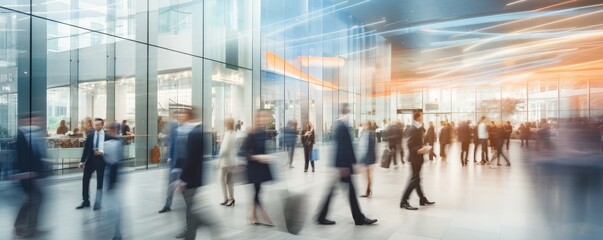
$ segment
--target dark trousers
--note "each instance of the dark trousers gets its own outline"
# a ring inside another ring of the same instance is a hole
[[[461,143],[461,162],[462,162],[466,163],[468,160],[469,148],[470,142],[468,141],[464,141],[462,142]]]
[[[407,202],[413,190],[416,190],[417,194],[419,195],[420,199],[424,199],[425,197],[422,190],[421,184],[420,173],[422,166],[422,164],[412,164],[412,175],[404,192],[401,200],[403,203]]]
[[[401,146],[401,144],[391,144],[390,143],[389,148],[392,154],[392,161],[394,165],[397,165],[397,160],[396,156],[399,148],[400,152],[401,163],[404,163],[404,159],[403,161],[404,156],[403,149]]]
[[[210,227],[213,240],[218,234],[218,229],[216,229],[216,223],[211,221],[212,217],[207,215],[211,215],[206,211],[203,213],[197,213],[195,208],[197,203],[195,197],[197,189],[187,189],[183,191],[183,195],[186,206],[186,229],[185,240],[192,240],[196,238],[196,233],[198,228],[203,225]]]
[[[308,167],[311,161],[311,164],[313,171],[315,168],[315,164],[313,160],[312,162],[310,159],[313,147],[312,145],[304,145],[304,151],[305,163],[304,170],[308,170]]]
[[[293,157],[294,157],[295,145],[288,145],[287,148],[289,160],[289,165],[292,165]]]
[[[429,156],[429,160],[433,160],[434,157],[437,157],[433,150],[434,150],[434,142],[428,142],[429,145],[433,147],[430,149]]]
[[[40,210],[41,203],[43,198],[43,194],[36,180],[37,179],[29,179],[25,180],[21,180],[20,182],[22,189],[26,195],[26,199],[19,211],[14,226],[16,231],[23,232],[31,232],[36,230],[37,224],[38,215]]]
[[[447,143],[440,142],[440,157],[445,158],[447,157],[446,152],[446,146],[449,144]]]
[[[507,137],[506,140],[506,149],[509,150],[510,138],[511,137]]]
[[[479,144],[480,142],[482,152],[481,153],[481,161],[486,162],[489,160],[488,153],[488,139],[479,139]]]
[[[356,194],[354,186],[350,175],[345,177],[340,177],[339,183],[346,183],[349,187],[348,194],[349,202],[353,218],[356,223],[359,223],[363,221],[365,217],[360,208]],[[323,203],[321,210],[318,217],[319,220],[324,220],[327,216],[331,199],[338,184],[333,184],[330,188],[327,197]]]
[[[105,163],[102,157],[95,156],[88,159],[84,165],[84,173],[83,178],[82,195],[84,201],[89,202],[89,190],[90,180],[92,175],[96,170],[97,183],[96,181],[97,186],[96,190],[102,190],[103,186],[104,175],[105,167]]]
[[[502,156],[509,165],[510,163],[507,157],[503,152],[502,150],[503,146],[503,143],[501,143],[500,146],[497,146],[497,151],[495,155],[492,160],[493,161],[496,157],[497,161],[497,165],[500,161],[500,156]]]
[[[109,171],[107,175],[108,179],[108,189],[111,190],[115,189],[118,179],[118,173],[120,165],[121,164],[117,163],[111,165],[111,164],[106,166],[106,170],[108,170]]]
[[[521,138],[521,145],[523,148],[524,144],[524,140],[525,142],[525,146],[528,147],[529,147],[529,139],[527,138]]]

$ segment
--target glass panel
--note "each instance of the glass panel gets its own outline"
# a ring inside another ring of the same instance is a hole
[[[163,0],[156,2],[150,2],[150,7],[151,11],[149,17],[149,29],[151,29],[149,43],[157,45],[164,48],[171,49],[186,53],[202,56],[203,52],[203,0],[189,0],[173,1]]]
[[[205,28],[204,55],[206,58],[236,66],[251,68],[251,37],[252,23],[251,19],[252,1],[244,0],[205,0],[204,11],[205,9]]]

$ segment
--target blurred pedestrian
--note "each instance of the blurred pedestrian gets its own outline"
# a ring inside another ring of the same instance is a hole
[[[506,150],[509,150],[510,139],[513,131],[513,127],[510,121],[507,121],[505,125],[503,126],[505,135],[503,136],[505,137],[504,139],[506,143]]]
[[[106,133],[112,138],[104,143],[105,147],[104,155],[104,159],[106,163],[106,181],[108,182],[106,191],[107,195],[109,210],[109,218],[114,226],[112,240],[122,240],[121,223],[121,202],[119,198],[118,187],[119,174],[121,163],[123,156],[123,140],[120,136],[120,127],[118,123],[109,123],[106,128]]]
[[[409,151],[409,158],[412,168],[411,167],[412,174],[410,179],[404,192],[400,203],[400,207],[409,210],[418,210],[418,208],[411,206],[408,201],[413,190],[415,189],[420,198],[419,204],[422,206],[435,204],[435,202],[430,202],[424,195],[421,184],[420,172],[424,161],[424,154],[429,153],[429,147],[424,146],[423,135],[425,131],[423,127],[423,114],[419,111],[413,112],[413,122],[405,133],[405,137]]]
[[[327,196],[323,203],[317,219],[318,224],[325,225],[333,225],[337,222],[326,219],[327,217],[331,200],[338,182],[347,184],[349,188],[348,193],[348,198],[354,221],[356,225],[369,225],[377,222],[377,220],[367,218],[361,211],[355,191],[351,175],[354,174],[354,165],[356,164],[356,160],[353,147],[352,138],[349,132],[349,120],[348,115],[350,111],[348,104],[344,103],[341,107],[341,117],[336,121],[335,126],[334,138],[336,143],[334,164],[337,169],[337,179],[334,179],[330,184]]]
[[[442,160],[446,160],[447,156],[447,150],[448,146],[451,142],[452,134],[452,129],[449,123],[447,122],[443,122],[442,127],[439,138],[440,148],[440,156]]]
[[[177,183],[182,192],[186,207],[186,228],[182,233],[176,236],[176,238],[183,238],[187,240],[192,240],[196,238],[197,228],[201,225],[209,226],[213,236],[216,235],[216,228],[212,218],[202,212],[197,211],[196,205],[200,203],[196,198],[197,189],[205,184],[204,179],[204,135],[202,123],[198,119],[198,115],[196,109],[192,107],[189,109],[184,109],[182,114],[189,115],[188,121],[178,128],[187,132],[185,139],[184,146],[179,148],[177,153],[178,159],[186,159],[183,166],[179,181]],[[177,139],[180,141],[181,130]]]
[[[433,160],[434,157],[437,157],[434,152],[433,149],[434,144],[436,140],[435,128],[433,123],[431,120],[429,123],[429,127],[425,135],[425,143],[433,147],[430,149],[429,156],[429,160]]]
[[[247,137],[243,146],[247,161],[247,174],[249,183],[253,184],[254,188],[254,197],[252,207],[252,211],[250,215],[250,220],[251,224],[256,225],[263,224],[269,226],[273,226],[273,224],[265,210],[260,200],[261,188],[262,183],[273,180],[273,177],[270,168],[269,163],[273,160],[272,156],[267,154],[266,143],[268,139],[268,134],[266,130],[266,126],[270,120],[270,116],[267,110],[261,110],[256,113],[254,124],[254,127]],[[258,210],[264,221],[264,223],[259,223],[257,216]]]
[[[220,148],[219,157],[218,167],[221,172],[220,178],[223,192],[224,200],[220,205],[229,206],[235,206],[234,191],[234,186],[232,180],[232,171],[235,165],[235,152],[238,148],[236,145],[236,134],[234,126],[234,120],[231,118],[227,118],[224,122],[225,130],[221,144]]]
[[[495,154],[491,161],[490,160],[491,164],[494,164],[494,159],[497,159],[497,165],[501,167],[500,160],[501,155],[505,160],[507,162],[507,166],[511,165],[508,158],[507,157],[504,153],[503,151],[503,147],[506,141],[506,138],[507,134],[505,130],[505,128],[502,123],[499,122],[496,126],[493,132],[494,133],[492,137],[491,136],[492,141],[492,145],[493,143],[495,147]]]
[[[188,140],[188,135],[195,125],[190,123],[192,117],[190,109],[180,109],[174,113],[178,123],[173,123],[171,127],[169,142],[170,140],[169,149],[168,164],[170,168],[168,180],[167,197],[163,208],[158,213],[163,213],[171,211],[171,207],[174,193],[177,187],[177,181],[180,179],[182,172],[187,160],[186,156],[186,144]]]
[[[469,121],[465,122],[460,122],[458,129],[458,139],[461,143],[461,154],[460,158],[462,165],[462,166],[466,166],[468,162],[469,148],[469,146],[471,141],[471,137],[469,125]]]
[[[66,134],[69,130],[67,126],[66,127],[66,123],[65,120],[61,120],[59,126],[56,131],[56,134]]]
[[[358,148],[361,149],[359,156],[359,164],[363,165],[365,168],[367,180],[367,187],[365,193],[359,197],[370,197],[372,194],[372,167],[376,162],[376,154],[375,145],[376,147],[375,134],[376,124],[370,121],[366,121],[363,125],[363,129],[360,136],[360,139]]]
[[[311,164],[312,170],[312,172],[315,172],[315,166],[314,159],[310,159],[312,154],[314,143],[315,145],[315,136],[314,129],[312,124],[309,120],[308,123],[301,138],[304,149],[304,155],[305,159],[304,172],[308,171],[309,164]]]
[[[44,133],[41,127],[42,120],[38,113],[26,113],[20,116],[20,126],[17,131],[16,150],[16,160],[14,164],[14,168],[17,173],[11,178],[20,181],[20,185],[24,193],[26,198],[20,209],[14,225],[16,237],[30,238],[41,234],[38,229],[38,221],[41,205],[44,198],[44,192],[40,184],[39,180],[46,176],[47,172],[45,160],[47,156],[46,145],[44,138]]]
[[[521,146],[522,148],[525,144],[526,147],[529,147],[529,140],[531,133],[531,131],[529,123],[522,123],[519,128],[519,130],[521,141]]]
[[[489,159],[488,154],[488,144],[489,134],[488,129],[487,120],[485,116],[482,116],[479,124],[477,127],[477,134],[479,141],[480,146],[481,144],[481,159],[480,163],[482,164],[486,164],[487,163]],[[477,150],[477,146],[476,144],[476,148]]]
[[[288,125],[285,129],[285,144],[288,152],[289,162],[289,168],[294,168],[293,164],[292,163],[294,157],[295,149],[297,141],[298,134],[297,129],[297,122],[295,121],[290,121]]]

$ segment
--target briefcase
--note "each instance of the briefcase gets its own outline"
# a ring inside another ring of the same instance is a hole
[[[385,149],[382,156],[381,163],[381,167],[384,168],[388,169],[390,166],[392,158],[392,153],[389,149]]]

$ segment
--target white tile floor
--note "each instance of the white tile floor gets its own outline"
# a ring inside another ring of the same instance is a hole
[[[215,181],[198,194],[198,201],[206,207],[220,223],[223,237],[230,239],[414,239],[457,239],[461,240],[484,239],[551,239],[552,235],[534,195],[536,187],[532,183],[523,152],[518,143],[513,142],[509,153],[513,166],[495,168],[471,164],[463,169],[458,160],[458,145],[452,146],[448,161],[427,161],[423,169],[423,188],[428,198],[437,203],[433,206],[421,207],[418,212],[399,209],[400,196],[411,172],[408,164],[396,169],[386,170],[375,166],[375,179],[372,198],[360,199],[361,207],[367,216],[380,220],[375,226],[354,226],[345,195],[340,190],[332,206],[329,218],[338,222],[335,226],[316,225],[313,220],[317,208],[326,190],[326,182],[330,173],[326,160],[329,147],[321,148],[322,157],[317,163],[317,173],[303,173],[302,149],[297,149],[294,169],[283,168],[285,160],[274,164],[279,181],[266,186],[262,197],[276,227],[272,228],[250,225],[247,218],[252,195],[248,186],[235,187],[236,206],[232,208],[218,206],[222,199],[221,191]],[[123,175],[124,239],[171,239],[183,229],[184,219],[184,204],[181,196],[177,194],[171,212],[163,214],[156,213],[163,205],[166,180],[166,169],[130,173]],[[45,211],[41,220],[42,228],[50,231],[40,239],[109,239],[110,232],[105,211],[75,210],[80,201],[81,181],[67,181],[52,184],[46,188]],[[283,230],[282,197],[286,189],[294,193],[304,193],[305,226],[299,235],[292,235]],[[12,239],[11,227],[22,197],[17,187],[0,191],[0,239]],[[366,183],[363,175],[355,177],[358,195],[362,193]],[[198,239],[209,239],[210,235],[208,228],[200,228]],[[410,203],[418,207],[418,199],[414,193]]]

